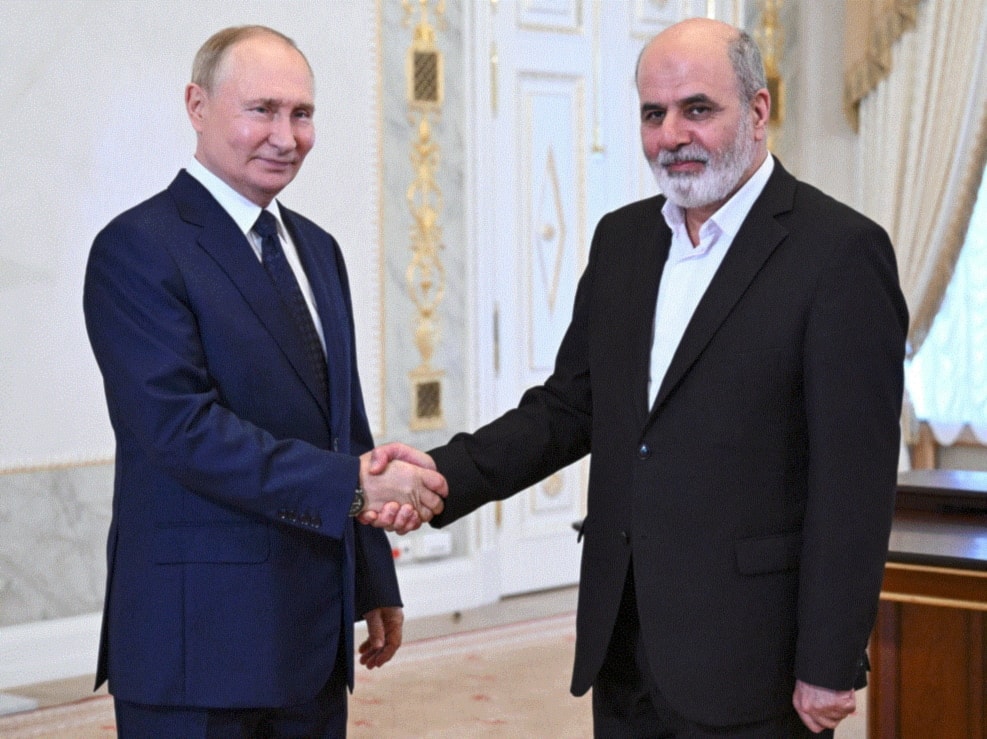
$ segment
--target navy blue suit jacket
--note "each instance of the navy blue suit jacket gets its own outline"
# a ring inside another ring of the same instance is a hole
[[[631,560],[643,641],[661,692],[678,712],[696,722],[719,726],[760,721],[790,711],[795,679],[834,689],[849,689],[857,678],[877,608],[895,496],[907,313],[888,236],[878,225],[788,174],[778,162],[685,329],[652,408],[648,407],[648,372],[656,298],[671,239],[658,196],[606,214],[599,223],[552,377],[526,393],[518,407],[477,431],[432,452],[451,489],[437,525],[455,520],[490,500],[505,498],[592,451],[571,690],[580,695],[590,688],[604,660]]]
[[[121,699],[148,704],[216,707],[284,706],[312,699],[328,680],[339,648],[346,650],[352,686],[353,618],[377,607],[401,605],[389,545],[382,531],[355,525],[348,515],[358,477],[358,455],[373,447],[357,371],[351,303],[342,255],[334,238],[310,221],[282,207],[283,221],[293,237],[316,299],[327,346],[330,398],[320,397],[297,330],[243,233],[204,187],[183,170],[168,189],[114,219],[95,239],[86,273],[84,305],[89,338],[101,370],[117,445],[113,515],[108,542],[108,579],[96,685],[108,678],[111,692]]]

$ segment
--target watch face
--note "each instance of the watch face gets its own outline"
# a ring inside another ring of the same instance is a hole
[[[361,489],[357,489],[354,494],[354,496],[349,513],[352,518],[357,515],[363,510],[365,503],[365,497],[363,492]]]

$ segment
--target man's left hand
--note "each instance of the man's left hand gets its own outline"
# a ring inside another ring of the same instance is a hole
[[[797,679],[793,699],[793,704],[802,721],[812,732],[819,733],[826,729],[835,729],[838,723],[856,710],[855,690],[837,691],[807,684]]]
[[[402,607],[383,607],[367,612],[364,617],[368,628],[368,638],[359,646],[360,662],[369,669],[380,667],[390,660],[401,645],[404,616]]]

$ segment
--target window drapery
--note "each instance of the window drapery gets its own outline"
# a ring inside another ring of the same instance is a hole
[[[890,73],[892,68],[892,47],[905,31],[914,27],[918,8],[921,0],[847,0],[845,15],[844,54],[844,109],[854,130],[858,130],[858,108],[860,101],[872,91],[876,85]]]
[[[987,6],[982,0],[920,0],[913,31],[903,34],[892,47],[893,69],[859,104],[858,202],[860,209],[883,225],[890,234],[896,250],[902,286],[910,312],[909,354],[918,351],[938,310],[963,243],[983,168],[984,148],[980,143],[987,96],[984,56]],[[906,436],[914,431],[913,423],[905,423]],[[906,420],[911,405],[906,398]]]
[[[961,253],[941,307],[924,343],[907,368],[907,379],[916,416],[926,420],[937,442],[947,446],[956,442],[965,429],[981,444],[987,444],[987,178],[982,177],[979,192]],[[981,138],[981,155],[987,148],[987,135]]]

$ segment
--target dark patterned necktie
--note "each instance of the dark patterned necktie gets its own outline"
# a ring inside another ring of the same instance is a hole
[[[326,358],[310,312],[294,274],[284,254],[278,234],[277,221],[274,215],[267,210],[262,210],[252,230],[261,237],[263,265],[275,286],[283,303],[293,318],[301,333],[309,360],[318,378],[324,398],[328,401],[328,380]]]

